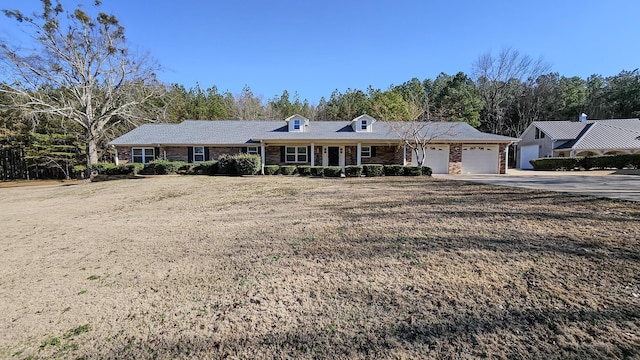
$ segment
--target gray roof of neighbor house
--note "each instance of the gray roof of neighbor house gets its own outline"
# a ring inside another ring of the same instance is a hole
[[[576,138],[590,122],[560,121],[534,121],[531,125],[536,127],[545,133],[549,137],[555,140],[571,140]]]
[[[310,121],[304,132],[289,132],[286,121],[236,120],[217,120],[213,121],[199,120],[188,120],[178,124],[145,124],[117,138],[108,144],[113,145],[237,145],[248,144],[264,141],[272,141],[303,140],[307,141],[336,140],[384,141],[400,141],[400,134],[415,130],[419,131],[422,137],[436,141],[466,141],[504,143],[517,141],[519,139],[480,132],[466,123],[436,122],[423,123],[411,122],[384,122],[378,121],[373,124],[370,132],[354,132],[351,126],[351,121]]]
[[[600,149],[640,149],[640,120],[636,119],[616,119],[614,120],[604,120],[588,121],[583,131],[576,138],[556,147],[556,149],[575,149],[579,150]]]

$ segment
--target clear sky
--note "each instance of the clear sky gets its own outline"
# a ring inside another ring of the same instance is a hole
[[[554,71],[566,76],[613,75],[640,67],[640,0],[542,0],[530,1],[508,0],[405,0],[374,0],[364,1],[334,0],[313,1],[303,0],[210,0],[103,0],[103,10],[114,14],[125,27],[127,37],[136,48],[149,51],[165,69],[160,75],[162,81],[191,87],[198,83],[205,89],[214,85],[222,92],[228,90],[237,95],[246,84],[266,100],[287,90],[292,94],[297,91],[301,98],[316,104],[321,96],[329,97],[333,90],[377,88],[385,89],[391,84],[399,84],[414,78],[434,78],[441,72],[452,74],[462,71],[470,74],[473,62],[482,54],[510,47],[534,58],[542,57]],[[0,0],[0,8],[20,9],[29,14],[39,8],[39,0]],[[92,10],[93,0],[63,0],[62,5],[70,10],[80,3]],[[0,32],[12,37],[14,24],[3,17],[0,21]]]

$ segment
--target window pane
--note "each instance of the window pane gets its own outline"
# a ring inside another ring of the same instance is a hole
[[[288,162],[295,162],[295,155],[287,155],[286,160]]]
[[[143,161],[142,162],[142,157],[140,156],[134,156],[133,158],[133,162],[136,163],[142,163]]]
[[[298,162],[307,162],[307,156],[305,155],[298,155]]]
[[[194,147],[194,154],[200,154],[200,155],[204,154],[204,147]]]
[[[199,162],[205,161],[204,160],[204,155],[194,155],[194,161]]]
[[[138,148],[134,148],[133,151],[133,156],[141,156],[142,154],[142,149]]]
[[[298,147],[297,150],[298,154],[306,154],[307,150],[307,148],[305,147]]]
[[[154,149],[152,148],[146,148],[148,149],[144,149],[145,155],[147,157],[153,157],[154,155]]]
[[[295,148],[293,147],[287,147],[286,149],[286,153],[289,154],[295,154]]]

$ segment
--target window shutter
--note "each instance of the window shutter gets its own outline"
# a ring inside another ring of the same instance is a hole
[[[194,151],[193,147],[188,147],[188,157],[187,161],[188,163],[192,163],[193,161],[193,151]]]
[[[246,147],[242,147],[241,149],[241,153],[245,154],[248,153],[248,148]]]
[[[280,159],[281,163],[284,163],[285,161],[285,156],[286,148],[285,146],[281,146],[280,149],[280,156],[281,154]]]
[[[307,162],[310,163],[311,163],[311,156],[313,156],[313,154],[311,152],[311,146],[308,146],[307,149]]]
[[[376,156],[376,146],[372,146],[370,147],[371,151],[371,156],[374,157]]]
[[[262,147],[260,146],[257,147],[258,155],[259,155],[263,154],[261,153]]]
[[[205,161],[209,161],[210,159],[209,147],[205,147],[204,150]]]
[[[154,159],[160,158],[160,149],[159,147],[155,147],[154,150]]]

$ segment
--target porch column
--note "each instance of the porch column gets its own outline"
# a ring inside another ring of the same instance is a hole
[[[115,151],[115,165],[118,166],[119,164],[119,160],[118,151],[117,147],[114,147]]]
[[[406,165],[406,145],[407,144],[403,145],[403,166]]]
[[[265,161],[266,158],[265,153],[265,145],[263,141],[261,141],[261,174],[264,175]]]
[[[310,158],[310,164],[311,166],[315,166],[315,155],[314,157],[315,151],[315,147],[313,141],[310,146],[311,146],[311,154],[309,154]]]
[[[357,164],[355,165],[361,165],[361,153],[362,147],[360,142],[358,143],[357,144]]]

